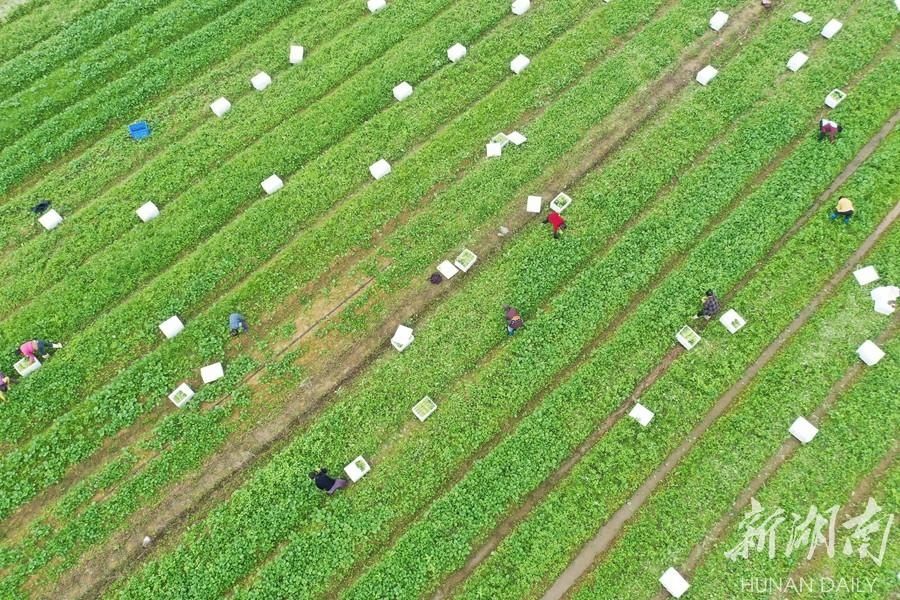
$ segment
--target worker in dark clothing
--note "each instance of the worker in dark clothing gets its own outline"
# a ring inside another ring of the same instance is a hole
[[[319,489],[328,493],[328,495],[333,495],[337,490],[345,488],[348,484],[346,480],[342,479],[335,479],[328,476],[326,468],[321,468],[317,470],[309,473],[309,478],[314,481],[316,487]]]
[[[507,323],[507,327],[508,335],[513,336],[516,332],[516,331],[524,327],[524,322],[519,313],[515,308],[508,306],[503,306]]]
[[[559,231],[566,228],[567,224],[561,215],[555,211],[550,210],[550,212],[543,222],[544,223],[550,223],[553,228],[553,237],[559,239]]]
[[[719,300],[712,290],[708,289],[702,299],[702,305],[701,309],[695,317],[696,318],[702,317],[708,320],[717,313],[719,312],[720,308]]]
[[[231,336],[235,336],[242,332],[247,332],[249,328],[245,318],[239,313],[234,312],[229,315],[229,327]]]
[[[821,141],[827,137],[831,143],[834,143],[838,134],[843,131],[843,127],[833,121],[826,119],[821,119],[819,123],[819,131],[818,140]]]

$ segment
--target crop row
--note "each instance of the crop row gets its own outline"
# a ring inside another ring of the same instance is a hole
[[[68,60],[72,59],[103,42],[107,38],[131,25],[135,20],[151,14],[174,0],[114,0],[105,6],[81,17],[58,33],[42,41],[24,53],[19,54],[0,66],[0,81],[4,82],[0,89],[0,100],[5,100]]]
[[[30,88],[21,90],[0,104],[0,144],[7,145],[61,110],[101,90],[110,80],[126,75],[129,69],[165,47],[232,9],[241,0],[208,0],[198,1],[176,0],[138,22],[128,29],[106,40],[102,44],[80,56],[75,64],[64,65],[38,80]]]
[[[198,350],[204,356],[220,355],[224,342],[222,334],[222,320],[232,306],[244,306],[249,299],[273,298],[266,286],[244,291],[247,295],[241,298],[225,297],[218,305],[216,313],[193,321],[194,325],[175,339],[166,344],[163,352],[158,352],[139,361],[126,372],[127,376],[118,379],[114,385],[103,391],[102,397],[94,397],[79,415],[67,417],[66,428],[89,429],[92,440],[78,448],[68,445],[61,455],[71,457],[95,446],[98,432],[101,436],[128,423],[147,407],[137,402],[138,397],[145,395],[160,397],[178,375],[192,369],[196,364]],[[233,237],[222,237],[225,260],[220,271],[211,275],[223,276],[233,270],[242,270],[237,274],[242,276],[246,261],[238,265],[234,261],[249,253],[257,254],[261,251],[257,239],[272,239],[278,230],[289,230],[278,233],[283,236],[291,233],[290,229],[296,227],[296,218],[302,220],[307,217],[305,211],[299,210],[274,216],[276,222],[272,223],[272,215],[264,209],[255,212],[249,225],[259,228],[259,233],[247,236],[247,229],[233,231]],[[468,121],[476,132],[462,131],[452,128],[443,134],[444,148],[455,148],[458,154],[462,145],[464,155],[468,155],[473,145],[481,146],[484,138],[496,125],[490,115],[496,115],[497,106],[504,106],[516,97],[508,92],[495,99],[492,94],[491,102],[484,102],[480,109]],[[402,116],[404,110],[414,111],[423,106],[421,102],[417,104],[415,96],[398,108],[386,113],[386,118],[396,119],[398,135],[409,135],[412,128],[422,119],[427,124],[430,118],[441,120],[443,107],[439,104],[424,106],[429,112],[421,111],[417,120],[408,118],[404,121],[395,117]],[[120,331],[138,330],[144,333],[143,344],[156,339],[155,323],[147,323],[147,309],[139,309],[127,313],[136,325],[129,327],[116,326],[113,330],[121,337]],[[338,177],[345,180],[358,175],[342,171],[329,173],[330,156],[326,154],[324,163],[308,182],[313,185],[334,183]],[[480,71],[478,65],[472,61],[458,65],[466,70],[458,75],[450,73],[450,77],[466,77],[471,84],[490,85],[490,73],[480,73],[481,77],[475,77]],[[393,175],[380,185],[371,187],[367,193],[389,199],[397,192],[396,183],[402,183],[404,179]],[[172,304],[174,287],[169,286],[159,291],[156,302],[170,309],[157,311],[161,316],[170,311],[178,311],[181,307]],[[288,201],[292,189],[300,192],[299,196],[313,200],[318,199],[320,205],[328,200],[294,187],[297,182],[295,178],[279,195],[278,200]],[[524,24],[535,22],[539,27],[547,22],[542,19],[561,18],[548,15],[542,18],[542,13],[536,10]],[[513,101],[510,110],[517,110],[528,102],[539,102],[543,96],[536,98],[529,97]],[[356,156],[352,161],[363,171],[371,156]],[[203,270],[189,265],[179,276],[191,277]],[[52,468],[56,472],[70,462],[55,458]],[[107,336],[99,335],[91,342],[101,349]],[[61,365],[64,359],[77,358],[76,353],[67,356],[59,355],[53,362]],[[69,438],[65,428],[55,428],[53,434]],[[432,160],[425,163],[437,171],[443,164]],[[35,460],[41,451],[36,449],[28,452],[29,460]],[[522,85],[523,79],[516,78],[512,87]],[[96,422],[105,423],[102,432],[95,427]],[[430,178],[449,176],[439,171]],[[96,354],[82,351],[78,355],[88,357]],[[74,367],[69,363],[65,375],[69,375]],[[188,290],[187,304],[190,305],[192,290]],[[148,365],[153,375],[152,379],[148,375]],[[371,228],[375,228],[378,224],[370,221]],[[40,379],[36,379],[28,384],[37,384]],[[26,456],[19,454],[16,460],[20,460]],[[424,93],[419,98],[427,99],[428,95]],[[396,197],[411,198],[411,194]],[[186,356],[188,349],[192,352],[192,356]],[[198,281],[205,286],[209,281]],[[363,128],[360,133],[365,134],[367,130]],[[327,265],[317,265],[322,269]],[[90,367],[85,364],[82,369]]]
[[[614,28],[613,26],[613,30],[618,29],[625,27],[625,23],[621,22],[615,23],[617,22],[613,22]],[[636,18],[638,16],[636,15],[635,15],[634,11],[630,11],[628,12]],[[628,6],[624,8],[619,10],[621,10],[625,11],[628,10]],[[622,15],[626,14],[623,11]],[[611,13],[615,15],[615,12]]]
[[[427,366],[420,363],[414,366],[407,372],[392,372],[380,386],[384,386],[388,389],[367,390],[363,400],[360,404],[366,421],[364,425],[355,423],[349,426],[349,430],[342,429],[330,432],[341,439],[348,437],[359,438],[360,431],[381,430],[393,429],[396,424],[391,425],[384,422],[372,422],[377,414],[379,419],[388,417],[394,420],[405,413],[407,409],[402,403],[398,402],[398,395],[406,395],[405,391],[394,389],[395,385],[391,385],[391,381],[404,380],[409,387],[422,388],[423,381],[430,380],[434,385],[434,379],[439,377],[442,381],[445,376],[456,377],[457,373],[448,373],[447,368],[465,368],[465,365],[471,364],[473,358],[465,357],[466,352],[461,352],[460,348],[444,348],[445,352],[441,352],[441,361],[437,364]],[[445,323],[444,332],[446,336],[428,334],[428,340],[432,341],[436,339],[447,339],[449,344],[454,344],[453,340],[459,341],[458,334],[458,327],[454,327],[452,324],[458,325],[459,319],[466,315],[472,316],[471,324],[467,325],[467,348],[476,347],[483,347],[485,341],[497,339],[489,332],[500,325],[496,322],[486,321],[483,326],[484,319],[473,316],[479,311],[474,311],[467,305],[452,311],[450,318]],[[290,506],[291,510],[278,515],[270,519],[268,514],[255,516],[250,521],[260,518],[266,519],[267,523],[261,525],[261,529],[265,528],[266,536],[271,526],[284,527],[286,523],[294,523],[299,516],[292,511],[301,509],[295,505],[301,500],[295,498]],[[484,295],[478,297],[481,303],[496,307],[497,299],[496,291],[498,287],[502,288],[506,287],[507,281],[498,286],[491,285],[484,289]],[[285,483],[288,487],[284,489],[279,486],[279,490],[271,491],[266,491],[264,499],[258,496],[261,490],[254,490],[247,494],[265,503],[277,500],[269,494],[281,495],[297,481]],[[232,552],[218,545],[228,543],[224,540],[216,543],[216,549],[210,552],[221,560],[233,559]],[[417,472],[416,485],[424,485],[430,488],[435,485],[434,476],[425,473],[425,480],[423,474]],[[408,510],[408,505],[404,506],[407,499],[403,501],[393,497],[387,502],[378,502],[379,506],[391,507],[392,512],[397,507],[404,507],[404,510]],[[340,411],[341,419],[346,420],[349,414],[360,415],[360,409],[350,406],[342,406]],[[317,454],[322,451],[315,440],[306,440],[306,443],[315,445],[308,451],[313,451]],[[550,248],[535,239],[529,240],[536,247],[543,248],[546,252]],[[290,453],[295,458],[307,454],[303,449],[296,449]],[[548,129],[542,129],[549,135],[543,135],[533,139],[549,140],[553,138]],[[552,115],[557,127],[563,127],[566,125],[556,120],[564,112]],[[278,479],[283,475],[293,479],[296,474],[280,474],[276,476],[267,476],[266,481],[271,478]],[[358,440],[352,445],[357,446],[371,446],[372,441],[367,439],[363,445]],[[216,519],[217,523],[216,528],[221,527],[230,528],[232,524],[224,525],[221,520]],[[468,302],[472,297],[473,291],[467,287],[466,297]],[[407,352],[406,356],[416,356],[415,347]],[[476,333],[482,333],[488,340],[478,340]],[[291,461],[291,457],[277,460],[283,464]],[[428,465],[421,465],[421,470],[433,468],[429,461]],[[321,570],[326,568],[326,564],[315,561]],[[672,31],[665,29],[657,29],[657,33],[664,31],[671,36]],[[319,581],[318,572],[317,575],[306,581]],[[369,525],[364,525],[365,530],[372,532],[373,528]],[[322,422],[321,418],[314,426],[314,430],[318,428]],[[204,540],[204,545],[207,549],[212,541]],[[441,413],[441,420],[449,418],[446,413]],[[244,547],[243,552],[253,552],[252,548]],[[299,590],[291,589],[292,594],[300,593]],[[218,574],[220,568],[214,568],[213,573]],[[385,368],[392,367],[393,363],[388,363]],[[692,10],[704,10],[695,6]],[[535,129],[530,129],[530,134],[534,134]],[[229,572],[234,568],[233,563],[229,568]],[[250,537],[255,538],[257,534],[253,533]],[[318,437],[318,433],[309,437]],[[374,480],[371,485],[378,485]],[[385,402],[389,402],[389,406],[385,406]],[[523,295],[529,295],[530,290]],[[185,550],[179,550],[180,555]],[[445,325],[452,325],[449,329]],[[357,515],[354,520],[361,517]],[[617,71],[621,76],[622,71]],[[279,501],[280,506],[284,501]],[[454,367],[453,362],[458,363]],[[239,512],[243,509],[235,509]],[[195,556],[191,550],[191,556]],[[193,560],[199,560],[198,556]],[[680,32],[682,36],[685,32]],[[467,318],[467,323],[471,321]],[[495,281],[490,284],[498,283]],[[420,389],[419,393],[423,393]]]
[[[463,481],[446,496],[437,501],[415,526],[411,527],[380,563],[360,580],[351,592],[350,597],[375,597],[401,589],[404,595],[424,593],[435,585],[441,577],[464,563],[475,540],[489,531],[502,514],[551,474],[553,470],[621,400],[661,354],[654,356],[648,347],[647,339],[668,341],[666,326],[679,317],[670,304],[654,307],[667,322],[653,323],[642,303],[635,316],[563,386],[547,394],[539,408],[525,419],[512,436],[506,439],[489,455],[474,466]],[[530,575],[540,561],[515,560],[518,572],[506,581],[507,570],[484,579],[491,593],[519,597],[534,583]],[[670,237],[689,239],[690,227],[675,221],[668,229],[658,226],[649,229],[656,237],[644,237],[644,246],[637,244],[627,257],[637,265],[652,259],[657,247],[665,247]],[[684,270],[678,268],[661,289],[679,294],[667,296],[670,301],[697,297],[689,288],[696,275],[690,271],[693,255]],[[504,377],[524,377],[515,369],[497,370],[493,389],[479,389],[477,397],[502,398]],[[595,281],[608,282],[627,270],[631,277],[639,268],[620,266],[618,262],[591,272]],[[618,307],[622,301],[607,296],[616,292],[598,283],[594,297],[586,292],[579,297]],[[595,322],[581,310],[566,306],[564,311],[555,306],[552,314],[564,314],[578,323]],[[613,470],[618,478],[627,480],[635,475],[621,470],[626,461]],[[722,241],[714,235],[710,242],[702,243],[701,253],[713,243]],[[703,196],[706,202],[716,195],[710,186]],[[700,209],[682,208],[687,218]],[[659,296],[655,291],[648,303],[657,304]],[[673,212],[675,206],[689,206],[683,202],[665,206]],[[427,560],[421,560],[422,548],[428,548]],[[710,178],[722,186],[723,175]],[[626,366],[622,365],[621,356],[629,356]],[[730,216],[723,227],[730,225],[735,218]],[[603,389],[602,398],[596,398],[598,389]],[[634,449],[645,462],[649,458]],[[747,210],[743,203],[736,214]],[[633,337],[635,330],[641,333],[637,340]],[[553,527],[547,527],[547,535],[552,535]],[[647,284],[638,278],[634,285]],[[565,535],[555,544],[565,543]],[[503,486],[491,486],[501,480]],[[498,585],[498,575],[505,581]]]
[[[5,193],[14,185],[20,182],[41,165],[54,161],[76,145],[99,133],[112,123],[121,124],[135,117],[135,111],[154,97],[180,84],[215,63],[264,29],[272,25],[291,11],[297,0],[246,0],[237,8],[143,62],[125,76],[104,87],[102,91],[62,111],[0,151],[0,194]],[[106,7],[112,8],[126,1],[121,0]],[[145,7],[153,2],[135,2]]]
[[[199,404],[211,398],[222,388],[238,386],[242,377],[254,366],[246,359],[231,363],[226,377],[212,387],[205,387],[198,391],[195,407],[175,414],[154,430],[151,436],[136,448],[127,450],[93,477],[82,482],[66,494],[47,517],[32,523],[27,534],[22,541],[2,549],[3,566],[16,565],[0,582],[0,593],[5,599],[21,596],[20,586],[26,579],[40,576],[46,585],[75,564],[88,548],[103,541],[140,507],[157,498],[162,486],[190,470],[196,469],[207,455],[206,448],[220,446],[231,429],[226,419],[233,408],[241,406],[244,401],[240,393],[235,394],[233,400],[211,410],[199,410]],[[132,472],[137,454],[148,452],[160,452],[159,458],[152,459],[139,470]],[[110,490],[115,489],[100,501],[91,499],[100,490]]]
[[[20,11],[7,16],[6,22],[2,24],[3,34],[0,38],[0,63],[7,61],[55,34],[67,24],[107,4],[111,0],[79,0],[75,1],[59,0],[52,2],[48,0],[40,0],[21,5]]]
[[[341,89],[341,93],[301,114],[299,118],[274,131],[268,143],[261,143],[219,171],[216,186],[199,188],[184,196],[161,217],[127,236],[83,267],[72,278],[51,289],[55,298],[16,314],[4,339],[9,343],[25,334],[30,323],[43,322],[55,337],[63,337],[81,327],[117,298],[130,292],[140,282],[160,272],[185,249],[200,245],[198,250],[160,278],[169,282],[161,296],[171,305],[173,288],[195,285],[191,295],[177,310],[184,311],[215,289],[221,276],[230,275],[240,280],[229,264],[242,262],[240,271],[252,270],[278,248],[278,239],[270,224],[281,219],[281,210],[272,210],[273,201],[261,200],[260,182],[274,170],[284,176],[316,156],[328,144],[354,130],[389,102],[385,95],[369,96],[364,91],[410,69],[416,63],[418,38],[413,38],[409,45],[387,57],[389,62],[365,72]],[[299,218],[289,220],[295,229],[329,207],[332,197],[364,181],[368,173],[364,166],[355,173],[337,173],[345,185],[318,188],[318,198],[293,211]],[[357,163],[377,152],[376,129],[377,120],[346,140],[334,150],[360,154]],[[441,28],[451,35],[459,32],[449,24],[459,15],[454,10],[446,15],[448,21],[437,20],[420,46],[433,54],[444,39],[436,36]],[[120,344],[146,334],[148,308],[131,310],[145,312],[138,322],[118,326]],[[399,19],[395,27],[382,27],[383,43],[388,46],[408,33],[417,20]],[[400,130],[400,145],[432,132],[441,120],[425,121],[423,131]],[[251,202],[251,208],[222,231],[216,232],[243,202]],[[144,300],[163,285],[158,278],[137,293],[137,300]],[[398,113],[415,111],[414,102],[384,114],[397,122]],[[489,28],[501,11],[485,12],[481,25]],[[239,253],[231,235],[254,244]],[[427,20],[430,15],[421,4],[417,7],[418,19]],[[279,207],[290,201],[285,191],[276,196]],[[95,282],[90,297],[79,293],[91,281]],[[432,0],[432,10],[439,10],[448,0]],[[464,12],[474,0],[468,0],[456,7]],[[44,413],[53,418],[57,413],[48,404]],[[282,140],[294,138],[304,140],[285,145]],[[446,103],[441,109],[454,110],[458,105]],[[127,302],[102,321],[125,309]],[[363,132],[374,138],[363,144]],[[494,85],[492,80],[480,80],[481,85]],[[208,264],[217,264],[217,272],[210,271]],[[296,230],[282,231],[282,238]],[[126,220],[133,221],[134,215],[129,212]],[[56,397],[58,406],[66,397]],[[252,222],[253,215],[263,223]],[[130,306],[140,303],[131,298]]]
[[[54,289],[78,290],[85,280],[110,280],[114,271],[126,287],[109,287],[114,299],[125,295],[141,280],[165,268],[172,259],[216,231],[245,202],[257,200],[262,194],[258,183],[275,171],[284,179],[390,104],[391,77],[427,77],[445,63],[433,59],[445,50],[437,45],[453,35],[476,35],[492,27],[505,13],[499,9],[487,12],[482,20],[451,27],[442,38],[423,44],[416,37],[399,46],[383,60],[353,78],[355,71],[399,42],[410,31],[425,22],[451,2],[444,0],[420,6],[413,19],[404,19],[399,7],[391,7],[396,18],[386,27],[383,19],[369,19],[339,37],[339,42],[310,57],[304,67],[285,75],[272,89],[247,99],[225,121],[211,120],[190,138],[93,205],[94,209],[75,216],[64,234],[64,250],[40,260],[32,248],[8,267],[11,272],[21,273],[19,290],[57,283]],[[143,238],[147,226],[139,226],[134,211],[136,199],[150,195],[165,214],[164,229],[169,238],[163,246]],[[430,25],[431,32],[446,30],[463,8],[458,8]],[[123,255],[139,254],[142,260],[127,272],[122,272]],[[12,311],[17,293],[3,294],[3,309]],[[364,52],[354,51],[360,37],[373,40]],[[90,299],[94,315],[103,306]],[[72,273],[61,281],[52,272]],[[198,227],[197,213],[214,216],[205,218]],[[304,139],[285,148],[285,140]],[[36,318],[32,315],[18,318],[27,323]],[[162,253],[156,261],[148,259],[156,253]],[[40,307],[41,315],[54,307]]]
[[[739,494],[781,446],[788,434],[787,429],[798,415],[809,416],[841,374],[859,361],[854,352],[863,339],[875,338],[889,320],[873,311],[868,293],[851,276],[842,286],[765,368],[756,375],[749,388],[736,399],[731,410],[715,422],[631,522],[579,595],[583,598],[650,597],[659,588],[657,578],[669,566],[681,564],[694,545],[699,544],[722,515],[727,514]],[[893,147],[863,168],[840,192],[861,200],[873,194],[885,195],[899,181],[884,169],[900,152],[899,140],[892,140]],[[828,240],[836,234],[821,210],[813,226],[791,244],[790,254],[779,257],[789,265],[770,264],[767,270],[802,269],[819,261],[822,249],[811,240]],[[900,271],[900,255],[891,256],[889,238],[866,261],[875,263],[882,274]],[[729,334],[718,327],[710,330],[706,340],[723,355],[717,361],[728,360],[725,355],[740,350],[723,337]],[[814,443],[830,442],[849,447],[845,439],[834,439],[827,419]],[[763,296],[752,309],[757,313],[748,328],[767,317],[769,296]],[[694,364],[690,372],[717,377],[721,370],[714,364]],[[880,437],[870,430],[870,444],[875,452],[889,442],[889,437]],[[843,251],[862,236],[861,229],[842,245]],[[820,475],[834,471],[836,464],[819,464]],[[788,473],[793,467],[793,461],[780,469]],[[831,267],[841,256],[837,255],[828,262]],[[896,243],[900,229],[891,236]],[[752,298],[750,287],[744,297]],[[679,531],[674,540],[671,531]]]
[[[519,597],[540,583],[562,571],[571,556],[622,503],[691,427],[690,414],[687,422],[667,418],[654,427],[679,427],[665,441],[635,432],[633,423],[621,423],[605,435],[589,456],[578,465],[555,492],[497,548],[465,586],[462,596],[485,597],[495,592],[497,585],[508,585],[509,597]],[[772,236],[785,229],[807,205],[810,196],[827,185],[826,176],[816,182],[803,182],[806,167],[825,168],[832,177],[837,166],[851,157],[845,154],[826,156],[810,145],[794,156],[777,177],[753,195],[728,226],[721,227],[706,246],[703,254],[687,263],[681,286],[697,281],[721,291],[729,288],[723,274],[734,282],[734,274],[722,271],[721,263],[737,269],[736,252],[751,251],[759,242],[748,243],[748,236]],[[629,355],[636,368],[648,369],[667,351],[665,347],[649,348],[648,340],[656,340],[668,330],[670,336],[678,327],[677,318],[669,317],[660,329],[632,327],[623,336],[597,356],[596,363],[616,364],[616,356]],[[579,389],[593,402],[578,416],[589,423],[597,422],[628,395],[644,373],[630,374],[624,384],[616,377],[601,378],[603,370],[583,382]],[[720,385],[722,374],[710,379],[686,369],[678,369],[665,379],[667,396],[657,393],[644,401],[654,410],[688,410],[681,398]],[[677,280],[660,288],[640,310],[641,316],[649,322],[655,314],[671,314],[679,305],[687,315],[691,296],[679,291]],[[759,207],[778,210],[778,225],[768,218],[766,228],[754,227]],[[614,391],[599,398],[589,387],[599,381]],[[860,120],[861,134],[854,142],[858,149],[873,124]],[[775,208],[773,204],[782,192],[789,204]],[[545,422],[553,422],[555,414],[548,410],[541,414]],[[681,299],[681,303],[671,304],[672,297]],[[561,401],[576,402],[571,395]],[[694,406],[695,413],[706,409]],[[742,257],[745,266],[753,264]],[[743,303],[734,302],[739,311]]]
[[[856,554],[848,556],[842,552],[843,548],[836,550],[833,559],[820,555],[813,565],[813,569],[803,574],[808,577],[828,578],[834,582],[863,582],[866,586],[871,582],[871,592],[874,597],[889,598],[891,592],[896,589],[896,575],[898,571],[896,557],[900,556],[900,536],[896,532],[897,523],[896,516],[900,511],[900,466],[894,461],[890,467],[888,473],[878,480],[871,496],[882,509],[882,515],[891,514],[895,515],[890,537],[888,538],[882,563],[880,565],[870,558],[862,559]],[[793,596],[799,600],[809,600],[821,597],[820,589],[809,589]],[[844,589],[833,593],[834,598],[859,598],[859,589],[849,590]],[[854,499],[856,511],[850,514],[857,515],[864,508],[867,498],[861,498],[857,495]],[[876,538],[875,552],[881,551],[880,543]]]
[[[133,142],[118,128],[43,177],[39,182],[0,207],[0,232],[4,249],[16,249],[3,258],[2,272],[22,272],[34,277],[29,263],[39,257],[48,264],[61,264],[56,255],[78,233],[85,234],[78,225],[82,219],[106,220],[110,214],[122,210],[131,214],[140,198],[152,198],[159,206],[216,165],[227,155],[219,153],[199,171],[188,167],[180,148],[186,146],[206,157],[215,142],[227,148],[234,138],[240,138],[245,147],[258,136],[242,137],[255,130],[244,114],[250,106],[259,105],[273,111],[272,98],[281,96],[288,87],[304,89],[304,81],[321,61],[311,55],[299,69],[287,63],[286,52],[289,43],[302,41],[308,47],[307,54],[314,54],[345,30],[356,32],[352,25],[360,14],[337,0],[304,4],[276,23],[272,29],[253,43],[168,95],[152,107],[146,107],[141,114],[154,128],[154,134],[138,144]],[[44,235],[26,209],[39,198],[50,198],[66,219],[66,227],[57,229],[52,236]],[[237,129],[231,119],[217,120],[207,105],[218,96],[227,97],[234,105],[234,112],[243,126]],[[249,76],[259,67],[279,82],[260,96],[248,83]],[[121,186],[131,188],[131,203],[121,210],[108,192]],[[97,206],[101,199],[115,208],[105,213],[98,212]],[[182,162],[160,161],[159,156],[167,157],[177,153]],[[205,136],[203,147],[192,141],[191,135]],[[305,92],[296,94],[309,102]],[[156,178],[147,178],[146,171],[151,171]],[[332,60],[341,55],[331,53]],[[75,260],[84,256],[76,253]]]
[[[837,406],[823,423],[823,429],[810,445],[799,450],[787,469],[781,471],[755,496],[768,511],[780,506],[787,514],[796,513],[806,515],[813,504],[823,511],[833,506],[847,504],[860,477],[871,471],[896,442],[896,433],[900,424],[898,417],[900,380],[895,356],[900,349],[900,339],[895,336],[883,348],[892,355],[888,362],[865,373],[857,384],[839,398]],[[722,542],[711,549],[707,560],[699,565],[692,579],[693,588],[698,595],[707,596],[714,590],[735,593],[740,590],[741,579],[748,580],[752,577],[783,579],[796,567],[802,551],[788,555],[784,552],[786,532],[779,530],[778,541],[780,550],[771,561],[767,554],[754,554],[746,560],[731,561],[725,558],[725,552],[738,545],[743,532],[732,530]],[[880,550],[882,529],[872,536],[869,551],[876,555]],[[880,577],[879,589],[889,585],[896,587],[896,569],[892,568],[889,578]],[[848,532],[837,525],[839,539],[846,540]],[[887,555],[885,559],[896,568],[896,556]],[[883,513],[878,517],[884,527],[887,515]],[[855,560],[872,561],[856,555]],[[895,253],[898,236],[893,236]],[[844,547],[838,546],[835,552],[841,552]],[[858,551],[860,540],[853,545]]]

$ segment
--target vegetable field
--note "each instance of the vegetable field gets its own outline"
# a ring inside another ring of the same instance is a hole
[[[0,513],[0,598],[232,599],[435,599],[894,598],[900,591],[900,503],[897,456],[900,427],[900,225],[900,4],[887,0],[66,0],[0,2],[0,344]],[[545,220],[565,195],[564,228]],[[509,322],[508,306],[517,309],[525,326]]]

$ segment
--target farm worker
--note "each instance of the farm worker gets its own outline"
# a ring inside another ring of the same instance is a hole
[[[249,330],[246,320],[242,314],[234,312],[229,315],[229,327],[231,336],[236,336],[241,332],[245,332]]]
[[[854,213],[854,207],[852,201],[846,197],[841,197],[838,202],[836,207],[829,216],[830,220],[834,220],[839,217],[843,217],[844,224],[848,224]]]
[[[702,306],[695,318],[699,318],[702,317],[708,320],[717,313],[720,309],[719,301],[713,290],[709,289],[705,293],[704,297],[702,299]]]
[[[828,137],[830,142],[834,143],[837,135],[838,134],[843,131],[843,127],[833,121],[826,119],[821,119],[819,123],[819,131],[818,140],[820,141]]]
[[[507,323],[507,331],[510,336],[514,335],[518,329],[524,328],[524,322],[519,313],[515,308],[508,306],[503,306]]]
[[[51,350],[62,348],[62,344],[40,340],[32,340],[24,343],[20,346],[20,352],[24,357],[29,358],[31,362],[35,362],[37,359],[36,354],[40,355],[43,359],[49,356]]]
[[[565,221],[561,215],[555,211],[551,210],[550,212],[543,222],[552,224],[553,230],[553,238],[559,238],[559,229],[565,229],[567,226]]]
[[[319,489],[328,493],[328,495],[332,495],[338,490],[347,487],[348,484],[346,480],[342,479],[334,479],[329,476],[326,468],[321,468],[317,470],[309,473],[309,478],[314,481],[316,487]]]
[[[10,383],[10,378],[2,372],[0,372],[0,401],[6,401],[6,392],[8,392]]]

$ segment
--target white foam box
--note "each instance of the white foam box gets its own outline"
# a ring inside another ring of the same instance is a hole
[[[176,407],[181,408],[196,394],[186,383],[182,383],[169,394],[168,397]]]
[[[824,102],[827,107],[831,108],[835,108],[847,97],[846,93],[839,89],[833,89],[826,97]]]
[[[272,83],[272,79],[268,74],[264,72],[260,72],[251,79],[251,84],[256,90],[261,91],[265,90]]]
[[[440,274],[448,280],[460,272],[457,268],[450,261],[446,260],[438,265],[437,269]]]
[[[527,137],[517,131],[513,131],[507,135],[508,140],[518,147],[527,141]]]
[[[793,19],[794,19],[802,23],[807,24],[812,21],[812,17],[808,14],[802,11],[800,11],[793,14]]]
[[[690,327],[686,325],[679,330],[679,331],[676,335],[676,339],[686,350],[690,350],[698,344],[701,339],[701,337]]]
[[[654,417],[654,413],[641,404],[637,402],[629,413],[629,416],[635,419],[642,426],[646,427]]]
[[[717,32],[721,30],[727,22],[729,18],[728,14],[722,11],[718,11],[710,18],[709,23],[710,28]]]
[[[526,206],[526,211],[530,213],[540,213],[542,210],[542,196],[537,196],[531,195],[527,197]]]
[[[797,71],[808,61],[809,57],[803,52],[797,52],[791,57],[787,63],[787,67],[790,71],[795,72]]]
[[[397,101],[402,101],[409,97],[413,92],[413,88],[408,82],[404,81],[394,87],[392,91],[394,96]]]
[[[14,364],[14,368],[20,376],[24,377],[39,369],[42,365],[40,361],[36,359],[33,361],[27,357],[23,357]]]
[[[490,158],[493,157],[500,157],[502,154],[502,150],[503,146],[501,144],[494,142],[490,142],[485,146],[486,150],[486,157]]]
[[[670,566],[659,579],[659,581],[669,594],[676,598],[680,598],[685,593],[689,587],[689,583],[685,580],[677,570]]]
[[[803,417],[798,417],[792,424],[789,429],[789,433],[795,437],[799,441],[803,444],[809,443],[815,436],[818,432],[818,429]]]
[[[870,340],[866,340],[857,350],[857,354],[863,362],[869,366],[875,366],[885,355],[884,351],[873,342]]]
[[[900,289],[896,286],[882,286],[872,290],[870,294],[871,298],[874,302],[874,309],[877,313],[885,315],[892,315],[896,308],[889,303],[895,302],[900,295]]]
[[[518,54],[510,63],[510,68],[515,74],[519,74],[523,71],[528,67],[530,63],[530,59],[526,56],[522,54]]]
[[[413,406],[412,410],[414,414],[419,420],[420,422],[424,422],[437,408],[436,404],[429,396],[425,396],[417,403]]]
[[[298,64],[303,61],[305,52],[305,48],[301,45],[290,45],[289,54],[289,60],[290,64]]]
[[[370,173],[374,179],[379,180],[387,175],[391,172],[391,167],[389,163],[384,159],[380,159],[371,165],[369,168]]]
[[[279,178],[275,173],[261,182],[261,186],[267,195],[271,195],[284,187],[284,184],[280,177]]]
[[[203,383],[210,383],[215,381],[224,377],[224,370],[221,362],[218,362],[202,367],[200,372]]]
[[[824,38],[829,39],[833,38],[843,27],[843,23],[836,19],[830,19],[823,28],[821,34]]]
[[[492,137],[490,141],[492,143],[500,145],[502,147],[506,146],[510,142],[510,138],[506,134],[501,132]]]
[[[232,106],[230,102],[224,97],[220,97],[209,105],[211,110],[216,116],[221,118],[228,112],[229,112]]]
[[[184,329],[184,325],[178,316],[173,316],[160,324],[159,328],[163,334],[168,339],[174,338]]]
[[[531,5],[530,0],[515,0],[511,6],[511,10],[513,14],[518,15],[522,15],[529,10]]]
[[[464,249],[457,257],[454,263],[457,268],[464,272],[466,272],[474,265],[477,260],[477,256],[470,249]]]
[[[413,329],[400,324],[391,339],[391,343],[397,350],[401,352],[407,348],[414,340]]]
[[[854,271],[853,274],[859,285],[866,285],[878,280],[879,276],[874,266],[867,266]]]
[[[465,46],[459,43],[456,43],[447,50],[447,54],[448,58],[451,62],[455,63],[461,60],[467,54],[467,50]]]
[[[356,458],[343,469],[352,482],[357,482],[367,473],[372,469],[363,456],[359,456]]]
[[[696,77],[696,81],[702,85],[706,86],[718,73],[717,69],[711,65],[707,65],[697,73]]]
[[[556,212],[561,214],[572,202],[572,198],[564,193],[559,193],[550,203],[550,208]]]
[[[367,0],[367,6],[368,10],[373,14],[378,12],[384,9],[387,5],[386,0]]]
[[[734,309],[730,309],[719,318],[720,323],[731,333],[735,333],[745,326],[746,322],[741,315],[738,314]]]
[[[152,202],[146,202],[135,211],[137,215],[142,222],[148,222],[159,216],[160,212],[157,206]]]
[[[52,209],[48,211],[38,219],[39,223],[47,230],[55,229],[63,220],[62,216],[55,210]]]

